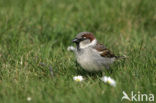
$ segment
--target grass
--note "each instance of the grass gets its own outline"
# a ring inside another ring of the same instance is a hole
[[[123,95],[121,91],[125,91],[129,96],[132,90],[136,93],[139,91],[143,94],[148,94],[152,93],[156,95],[156,16],[156,0],[97,0],[99,1],[91,0],[79,0],[75,1],[71,0],[0,0],[0,103],[27,103],[27,97],[32,97],[32,103],[95,103],[120,103]],[[124,54],[128,56],[127,60],[117,62],[111,66],[113,73],[106,73],[106,75],[110,76],[116,80],[117,84],[116,89],[100,81],[101,74],[90,74],[84,71],[80,68],[76,68],[74,60],[74,55],[70,52],[67,51],[67,46],[72,45],[71,41],[77,33],[82,32],[83,31],[92,31],[99,41],[103,43],[115,53],[118,55]],[[77,83],[71,78],[76,75],[82,75],[85,77],[85,81],[81,83]],[[55,77],[51,78],[49,69],[49,65],[53,66],[54,76]],[[41,63],[48,65],[42,67]],[[127,103],[129,101],[125,100],[123,102]]]

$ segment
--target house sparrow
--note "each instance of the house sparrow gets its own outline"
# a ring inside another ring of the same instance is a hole
[[[88,32],[82,32],[78,34],[77,35],[75,39],[73,39],[73,43],[76,43],[76,47],[78,48],[74,48],[73,46],[68,47],[68,50],[70,50],[74,52],[75,53],[78,64],[80,64],[81,67],[87,71],[91,71],[89,72],[96,71],[103,71],[105,68],[109,70],[110,64],[111,64],[118,58],[120,58],[116,56],[109,50],[103,45],[98,43],[96,39],[93,34],[94,33]]]

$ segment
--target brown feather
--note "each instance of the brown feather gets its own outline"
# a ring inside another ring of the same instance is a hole
[[[98,52],[102,52],[100,55],[103,57],[110,57],[108,58],[117,57],[115,55],[102,44],[97,43],[95,47],[95,48]]]
[[[95,38],[92,33],[88,32],[86,34],[85,32],[82,36],[82,37],[86,37],[87,38],[91,40],[89,41],[93,41]]]

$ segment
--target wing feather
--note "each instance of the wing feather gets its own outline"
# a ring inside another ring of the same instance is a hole
[[[94,47],[99,53],[100,51],[100,55],[103,57],[108,57],[109,58],[116,57],[113,53],[102,44],[97,43],[95,47]]]

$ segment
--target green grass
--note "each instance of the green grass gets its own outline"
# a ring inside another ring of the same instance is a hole
[[[72,1],[74,0],[0,0],[0,103],[27,103],[27,97],[32,97],[32,103],[91,103],[120,103],[123,89],[129,96],[131,91],[145,93],[152,93],[156,95],[156,19],[156,0],[80,0]],[[93,32],[99,41],[103,43],[115,53],[118,55],[124,54],[128,56],[128,59],[117,62],[111,66],[113,73],[106,73],[106,75],[110,76],[116,80],[117,84],[115,88],[105,84],[99,80],[102,74],[90,74],[75,66],[74,57],[73,53],[67,51],[66,48],[70,45],[72,45],[71,41],[76,35],[78,32],[87,31]],[[85,77],[85,81],[81,83],[76,83],[72,78],[76,75],[82,75]],[[44,63],[48,65],[52,65],[54,73],[54,77],[51,79],[49,67],[40,65],[40,63]],[[127,103],[128,101],[124,100],[123,102]]]

